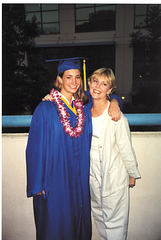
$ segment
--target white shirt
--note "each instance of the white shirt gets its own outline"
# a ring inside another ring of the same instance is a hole
[[[98,137],[99,137],[102,124],[104,115],[105,115],[105,110],[100,116],[96,117],[92,117],[93,132],[92,135]]]
[[[70,105],[69,102],[65,96],[59,92],[61,97],[64,99],[65,99],[65,100],[68,104],[69,105]],[[72,101],[71,102],[75,100],[73,95],[72,97]]]
[[[91,147],[90,156],[90,177],[98,178],[98,173],[101,178],[101,192],[102,196],[107,196],[114,192],[115,192],[129,185],[129,176],[136,178],[140,178],[140,174],[137,167],[137,163],[135,154],[132,145],[131,141],[131,137],[128,122],[122,113],[121,118],[118,122],[113,121],[108,114],[108,110],[109,104],[108,102],[108,107],[102,115],[101,123],[97,122],[96,118],[92,118],[93,130]],[[100,129],[97,133],[97,128]],[[99,167],[98,162],[100,165]]]

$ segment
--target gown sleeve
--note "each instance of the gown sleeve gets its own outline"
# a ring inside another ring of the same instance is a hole
[[[26,157],[27,177],[27,197],[35,196],[37,193],[41,192],[44,198],[45,197],[46,197],[42,192],[44,189],[47,195],[47,192],[44,185],[45,165],[45,143],[46,139],[45,134],[45,117],[44,115],[40,104],[36,109],[33,115],[31,123],[30,128],[27,146],[26,151]]]
[[[120,97],[114,94],[110,94],[111,99],[113,99],[117,100],[119,104],[120,110],[122,110],[122,101]]]

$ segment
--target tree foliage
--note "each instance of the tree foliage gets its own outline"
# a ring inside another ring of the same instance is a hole
[[[31,21],[26,20],[26,16],[25,11],[24,4],[3,4],[2,7],[2,50],[2,59],[3,63],[2,72],[3,81],[2,88],[2,94],[3,98],[2,111],[3,115],[25,114],[27,111],[32,112],[37,104],[41,100],[40,93],[36,90],[39,90],[40,86],[42,87],[42,79],[46,76],[46,72],[41,63],[41,57],[35,61],[31,67],[28,63],[28,55],[36,50],[35,43],[35,38],[40,35],[40,30],[38,26],[38,22],[34,16]],[[36,97],[37,103],[33,104]]]
[[[134,31],[134,32],[130,34],[131,39],[130,44],[131,47],[138,46],[138,44],[147,42],[147,41],[152,43],[160,39],[161,35],[161,9],[158,9],[160,8],[156,6],[149,8],[148,14],[145,19],[146,27],[144,30],[144,32],[141,30]]]
[[[134,61],[133,70],[134,72],[133,77],[133,81],[131,95],[132,95],[133,105],[138,106],[142,105],[142,110],[139,109],[139,112],[158,112],[158,105],[160,105],[161,87],[160,80],[161,70],[160,66],[161,62],[160,58],[161,54],[161,10],[158,6],[154,6],[149,9],[148,14],[146,18],[145,17],[146,28],[135,31],[129,36],[131,36],[130,47],[133,47],[133,57]]]

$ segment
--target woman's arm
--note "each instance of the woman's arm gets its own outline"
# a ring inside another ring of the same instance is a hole
[[[111,99],[110,105],[108,111],[110,117],[111,115],[111,119],[115,121],[116,121],[120,120],[121,116],[122,105],[122,101],[120,97],[114,94],[112,94],[110,95]]]
[[[121,110],[122,112],[122,101],[120,97],[114,94],[110,94],[111,101],[114,100],[116,100],[118,103],[119,107]]]
[[[128,121],[122,114],[121,120],[116,123],[115,128],[116,143],[118,147],[119,151],[121,155],[127,172],[130,178],[130,185],[133,186],[134,186],[135,182],[134,178],[135,179],[141,178],[138,168],[138,166],[134,149],[132,145],[131,135],[129,126]]]
[[[112,94],[110,95],[111,99],[110,105],[108,111],[108,112],[111,117],[112,120],[116,121],[120,120],[121,116],[121,110],[119,109],[122,109],[122,102],[120,97],[116,95]],[[53,99],[51,95],[49,94],[45,96],[42,100],[43,101],[47,100],[48,101],[53,101]],[[89,104],[88,102],[90,109],[92,106],[92,98],[90,94],[89,93],[88,91]],[[87,96],[87,93],[86,94]]]
[[[121,112],[118,101],[116,99],[112,99],[110,103],[110,105],[108,111],[109,116],[111,116],[111,119],[115,121],[116,121],[120,120],[121,116]]]
[[[27,196],[29,197],[38,195],[42,195],[46,198],[46,192],[44,184],[45,168],[46,163],[44,155],[45,143],[44,121],[44,119],[42,109],[40,105],[36,108],[36,109],[33,115],[31,123],[30,128],[27,146],[26,151],[26,157],[27,177]]]

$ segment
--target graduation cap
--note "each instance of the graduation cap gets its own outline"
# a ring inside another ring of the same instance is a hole
[[[86,59],[83,57],[75,57],[71,58],[57,59],[49,60],[45,60],[45,62],[59,62],[58,67],[58,74],[67,70],[72,69],[77,69],[81,71],[81,61],[83,61],[83,79],[84,91],[87,91],[86,73]]]

